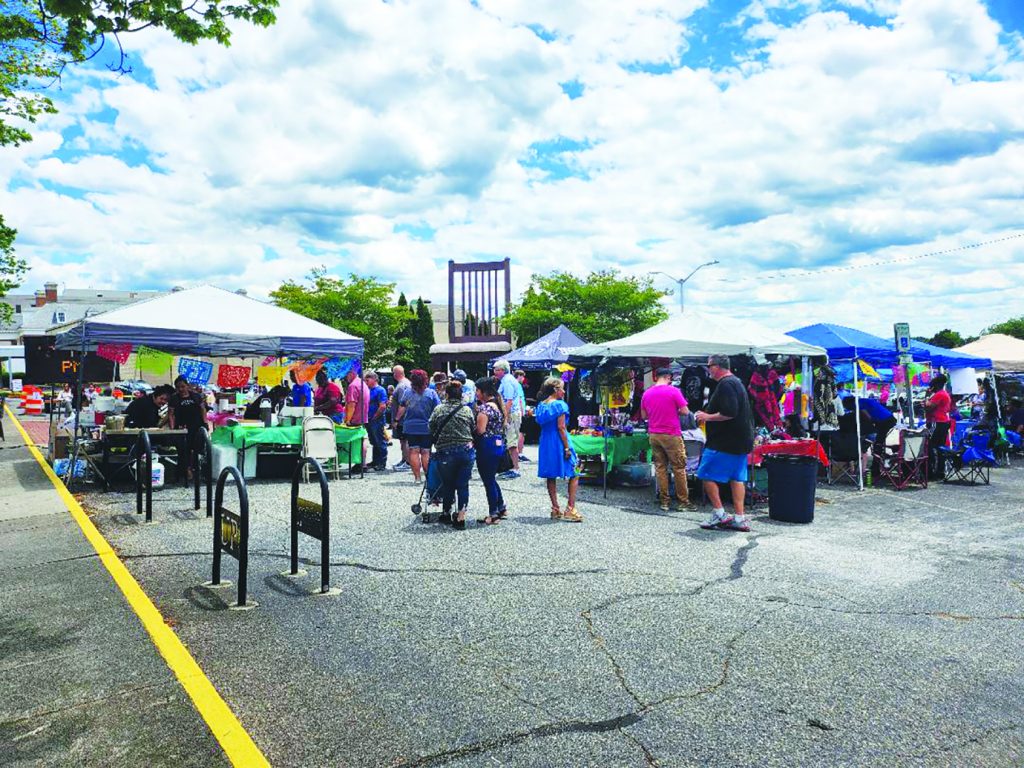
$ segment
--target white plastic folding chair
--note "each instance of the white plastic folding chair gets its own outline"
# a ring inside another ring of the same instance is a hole
[[[340,465],[337,458],[337,448],[335,434],[335,422],[329,417],[322,415],[313,415],[305,418],[302,423],[302,458],[308,457],[315,458],[321,465],[327,475],[333,470],[336,476],[340,476]],[[303,467],[304,481],[309,482],[309,464]]]

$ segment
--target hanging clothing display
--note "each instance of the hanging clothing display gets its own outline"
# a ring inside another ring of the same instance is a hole
[[[684,369],[681,381],[682,392],[688,404],[689,410],[693,412],[705,409],[707,399],[706,391],[711,381],[710,376],[704,366],[692,366]]]
[[[836,408],[837,390],[834,371],[826,365],[815,372],[813,387],[813,408],[820,430],[837,430],[839,426],[839,415]]]
[[[755,417],[760,425],[765,427],[770,433],[783,428],[776,388],[779,380],[778,373],[773,369],[763,370],[759,369],[751,375],[748,391],[751,397]]]

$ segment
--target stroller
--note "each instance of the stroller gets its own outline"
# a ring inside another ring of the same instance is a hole
[[[414,516],[419,516],[422,522],[427,523],[436,522],[440,512],[439,508],[442,502],[442,484],[436,458],[436,454],[432,454],[428,467],[425,481],[421,489],[418,502],[411,506],[411,511]],[[424,498],[428,507],[433,507],[434,509],[424,510]]]

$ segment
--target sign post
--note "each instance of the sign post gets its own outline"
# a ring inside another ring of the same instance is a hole
[[[238,561],[238,591],[237,608],[255,607],[256,603],[247,604],[247,577],[248,555],[249,509],[247,490],[245,482],[237,468],[229,466],[222,471],[217,482],[214,509],[212,587],[221,587],[220,573],[222,552],[226,553]],[[237,513],[223,507],[223,500],[225,485],[228,477],[232,477],[238,494],[239,508]]]
[[[147,523],[152,523],[152,450],[148,433],[144,430],[139,433],[135,446],[136,456],[136,509],[138,515],[143,513],[143,490],[145,490],[145,510]]]
[[[908,323],[894,323],[894,330],[896,351],[899,356],[899,364],[904,370],[907,404],[906,415],[908,428],[913,429],[916,425],[916,421],[913,408],[911,374],[909,369],[912,359],[910,328]]]
[[[338,594],[341,590],[330,588],[330,507],[329,488],[326,476],[319,462],[311,457],[305,457],[298,464],[293,473],[291,491],[291,515],[290,538],[291,550],[290,571],[287,575],[294,577],[300,575],[298,567],[298,536],[300,532],[319,540],[321,544],[321,588],[319,594],[325,595]],[[300,481],[304,470],[307,466],[311,467],[316,473],[320,489],[320,501],[317,502],[299,497]]]

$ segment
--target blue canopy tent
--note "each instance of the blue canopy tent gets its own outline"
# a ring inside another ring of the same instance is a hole
[[[991,359],[967,354],[940,347],[923,342],[911,340],[911,350],[915,360],[929,359],[933,367],[944,368],[950,370],[969,368],[988,370],[992,368],[993,364]],[[922,358],[925,354],[928,358]]]
[[[887,340],[859,330],[840,325],[820,323],[788,331],[788,335],[805,342],[823,347],[827,350],[830,361],[841,361],[864,360],[873,366],[878,365],[892,366],[898,362],[898,357],[893,340]],[[929,360],[926,354],[922,360]]]
[[[569,351],[587,343],[562,324],[555,329],[534,341],[491,361],[492,365],[497,359],[507,360],[513,369],[518,368],[525,370],[546,370],[567,361]]]
[[[213,286],[201,286],[178,291],[86,318],[56,337],[57,349],[94,350],[99,343],[125,343],[148,346],[168,352],[210,357],[254,356],[327,357],[335,356],[361,358],[364,350],[363,340],[283,308]]]

